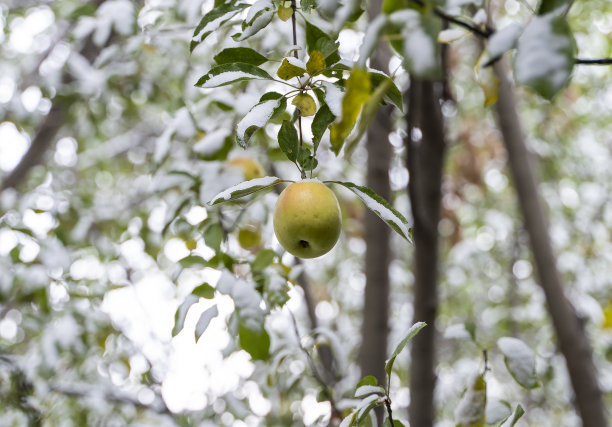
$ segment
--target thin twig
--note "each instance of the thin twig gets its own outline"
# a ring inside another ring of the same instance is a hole
[[[388,421],[389,421],[391,426],[393,427],[394,426],[394,422],[393,418],[392,411],[389,398],[388,399],[388,395],[385,399],[385,406],[387,411],[388,417]]]
[[[332,418],[342,419],[342,414],[337,407],[336,403],[330,388],[320,374],[309,352],[303,347],[297,324],[295,317],[291,311],[289,311],[297,341],[299,349],[304,353],[307,359],[314,378],[319,384],[325,397],[330,403],[332,414]]]
[[[591,59],[577,58],[575,60],[575,64],[580,65],[611,65],[612,63],[612,58]]]

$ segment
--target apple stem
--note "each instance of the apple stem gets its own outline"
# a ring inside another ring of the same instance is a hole
[[[299,160],[302,150],[303,142],[302,129],[301,112],[298,118],[299,140],[298,160],[296,163],[296,165],[301,174],[301,178],[305,180],[306,176],[304,169],[299,165]],[[296,0],[291,0],[291,7],[293,11],[292,16],[292,25],[293,45],[296,46],[297,44],[297,34],[296,15],[296,11],[297,7],[296,4]],[[297,60],[298,56],[297,50],[294,50],[294,56]]]

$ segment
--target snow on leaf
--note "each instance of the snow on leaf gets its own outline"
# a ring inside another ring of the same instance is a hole
[[[483,374],[478,374],[472,380],[455,410],[454,414],[457,427],[480,427],[485,425],[486,403],[486,383]]]
[[[513,23],[496,32],[488,39],[487,46],[487,51],[489,58],[489,63],[503,55],[507,51],[516,46],[516,43],[523,30],[523,26],[517,23]]]
[[[341,88],[330,82],[322,82],[322,84],[325,89],[325,101],[329,107],[332,114],[336,117],[342,117],[342,101],[344,94]]]
[[[536,387],[538,385],[535,368],[535,354],[522,340],[511,337],[503,337],[498,340],[497,344],[504,356],[505,362],[508,370],[515,380],[523,387],[529,389]]]
[[[278,183],[286,181],[276,177],[266,176],[267,177],[257,178],[237,184],[219,193],[209,201],[209,205],[213,205],[224,202],[237,199],[251,194],[270,187]]]
[[[252,134],[257,130],[265,126],[280,103],[282,98],[278,98],[261,102],[252,107],[248,114],[237,124],[237,141],[240,146],[244,148],[246,147]]]
[[[304,75],[306,71],[306,65],[301,61],[293,57],[285,57],[282,62],[276,73],[278,77],[284,80],[288,80],[294,77],[299,77]]]
[[[231,64],[224,64],[213,67],[210,71],[199,79],[195,85],[204,88],[210,88],[222,86],[243,80],[256,79],[267,79],[272,80],[272,77],[268,73],[256,66],[244,63],[233,63]]]
[[[216,304],[204,311],[201,315],[196,325],[195,330],[195,338],[197,343],[198,340],[205,331],[210,323],[211,320],[218,315],[217,305]]]
[[[239,4],[235,5],[228,4],[217,7],[214,7],[211,11],[205,14],[196,28],[194,32],[190,47],[191,52],[209,35],[236,15],[241,10],[248,6],[247,4]]]
[[[536,16],[532,19],[518,39],[514,67],[516,78],[518,82],[530,88],[540,95],[547,99],[552,99],[557,92],[565,86],[568,81],[574,65],[574,43],[571,31],[564,15],[560,15],[557,11],[562,9],[558,9],[545,15]]]
[[[227,129],[221,128],[207,134],[199,141],[193,146],[193,150],[198,153],[204,156],[211,156],[215,154],[220,151],[223,147],[227,138],[231,132]]]
[[[411,326],[406,335],[404,339],[397,345],[390,358],[386,361],[385,366],[385,371],[389,377],[390,377],[394,361],[407,344],[420,330],[426,326],[426,322],[417,322]]]
[[[505,421],[512,413],[512,409],[509,403],[505,401],[497,399],[487,400],[486,413],[486,419],[488,424],[499,424]]]
[[[365,203],[368,208],[374,212],[392,228],[396,232],[409,241],[411,241],[410,232],[407,226],[407,221],[405,217],[395,209],[385,200],[368,187],[363,186],[359,186],[350,182],[328,181],[342,185],[349,189],[353,192]]]
[[[450,28],[442,31],[438,34],[437,42],[442,43],[451,43],[455,41],[459,40],[469,34],[470,32],[464,29],[458,28]]]
[[[243,23],[242,28],[242,33],[235,34],[233,37],[236,41],[242,41],[254,35],[269,24],[276,12],[273,3],[269,0],[259,0],[253,4],[248,13],[246,19]]]
[[[374,50],[378,44],[380,37],[388,22],[386,14],[380,14],[369,23],[359,52],[359,58],[357,63],[360,68],[365,68],[367,59],[371,57]]]
[[[373,394],[378,394],[383,395],[385,394],[385,390],[380,386],[367,385],[363,385],[363,386],[358,387],[356,391],[355,392],[355,397],[364,397]]]
[[[174,327],[172,331],[172,336],[176,336],[183,328],[185,319],[188,311],[191,306],[199,300],[197,296],[190,293],[185,299],[183,303],[179,306],[175,314],[175,323]]]
[[[513,427],[524,414],[525,412],[523,408],[519,403],[511,415],[509,415],[506,419],[501,421],[497,426],[498,427]]]

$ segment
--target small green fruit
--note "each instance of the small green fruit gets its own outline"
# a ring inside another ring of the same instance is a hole
[[[330,251],[338,240],[341,229],[341,214],[337,198],[329,188],[320,182],[303,181],[297,183],[293,183],[283,190],[278,199],[274,210],[273,223],[276,236],[281,245],[290,253],[301,258],[313,258],[318,257]]]
[[[238,157],[232,160],[228,163],[229,166],[234,167],[241,169],[243,173],[246,180],[264,177],[265,173],[264,169],[258,161],[251,158]]]

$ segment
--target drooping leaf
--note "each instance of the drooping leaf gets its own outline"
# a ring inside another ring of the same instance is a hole
[[[325,68],[326,66],[325,58],[322,52],[317,50],[313,50],[310,54],[310,56],[306,64],[306,69],[309,75],[314,75]]]
[[[244,80],[257,79],[265,79],[272,80],[272,77],[265,71],[254,65],[243,63],[233,63],[229,64],[224,64],[215,66],[206,74],[200,78],[196,84],[196,86],[204,88],[212,88],[226,85]]]
[[[499,348],[504,355],[504,359],[508,370],[514,379],[524,388],[531,389],[538,386],[535,367],[535,354],[522,340],[510,337],[503,337],[498,340],[497,344]]]
[[[279,131],[278,135],[278,139],[279,145],[281,149],[285,154],[288,159],[293,162],[296,162],[299,154],[299,141],[297,131],[295,127],[292,123],[288,121],[284,121]]]
[[[478,374],[472,380],[455,410],[454,414],[455,416],[456,427],[484,427],[486,414],[486,382],[483,374]]]
[[[519,403],[512,414],[498,424],[497,427],[513,427],[518,421],[525,413],[524,409],[523,408]]]
[[[253,359],[267,361],[269,358],[270,337],[262,324],[259,329],[250,329],[247,324],[239,321],[238,331],[240,347],[249,353]]]
[[[244,47],[236,47],[232,48],[227,48],[218,53],[214,58],[214,60],[218,65],[230,63],[245,63],[257,66],[262,64],[268,61],[268,59],[253,49]]]
[[[381,83],[391,82],[385,91],[383,99],[387,102],[391,103],[401,111],[403,111],[403,97],[401,92],[390,77],[383,73],[378,71],[369,72],[370,79],[372,84],[372,90],[375,91]]]
[[[217,305],[216,304],[204,311],[201,315],[196,325],[195,330],[195,337],[196,343],[201,336],[205,331],[209,325],[211,320],[218,315]]]
[[[278,77],[284,80],[288,80],[292,78],[297,77],[303,76],[306,72],[306,65],[301,61],[293,57],[285,57],[282,62],[276,73]]]
[[[370,95],[371,83],[367,71],[360,69],[353,69],[349,78],[346,84],[346,91],[342,103],[342,113],[341,120],[333,124],[330,129],[330,137],[332,148],[335,154],[338,154],[342,148],[346,139],[350,133],[354,126],[362,106],[366,102]]]
[[[220,250],[220,246],[222,242],[224,237],[224,233],[222,228],[219,223],[215,223],[207,227],[204,233],[204,240],[207,246],[218,251]]]
[[[191,306],[198,301],[199,298],[195,295],[189,294],[178,308],[175,314],[175,320],[174,327],[172,331],[172,337],[176,336],[183,328],[185,319],[188,311]]]
[[[259,103],[252,107],[245,117],[237,124],[236,137],[237,142],[242,148],[246,148],[251,137],[257,130],[265,126],[274,114],[281,108],[285,109],[286,103],[286,99],[279,94],[274,92],[266,93],[266,98],[262,98]]]
[[[206,37],[235,16],[240,11],[247,7],[249,4],[240,3],[238,4],[225,4],[221,6],[213,8],[210,12],[206,13],[200,21],[195,30],[193,36],[190,46],[190,50],[193,51]]]
[[[557,9],[549,14],[534,16],[518,39],[514,65],[515,74],[517,81],[533,90],[541,96],[550,100],[567,84],[574,65],[574,42],[571,30],[564,16],[559,14]]]
[[[281,4],[278,8],[278,16],[282,21],[286,21],[290,19],[293,14],[293,9],[290,7],[285,7],[285,6]]]
[[[305,30],[306,34],[306,44],[308,53],[311,54],[313,50],[318,50],[324,55],[327,66],[332,65],[341,60],[337,51],[339,44],[334,41],[328,34],[308,21],[306,21],[306,26]]]
[[[302,149],[297,159],[300,166],[305,170],[312,170],[316,168],[318,164],[317,159],[311,154],[310,149],[306,147],[302,147]]]
[[[203,283],[192,290],[192,294],[202,298],[208,299],[212,299],[214,296],[215,290],[212,286],[207,283]]]
[[[276,13],[276,10],[271,0],[258,0],[250,8],[246,18],[242,25],[242,33],[233,34],[232,38],[237,41],[243,41],[256,34],[270,23]]]
[[[314,153],[316,153],[322,137],[324,133],[331,124],[335,120],[335,116],[331,112],[327,104],[322,104],[314,117],[311,126],[313,137],[313,149]]]
[[[286,181],[276,177],[267,176],[262,178],[257,178],[247,181],[241,183],[231,187],[221,192],[211,199],[211,200],[208,204],[212,206],[223,202],[232,201],[237,199],[271,187],[276,184]]]
[[[485,67],[481,66],[481,63],[486,56],[486,51],[483,51],[476,63],[474,67],[474,73],[476,81],[483,91],[485,99],[484,104],[485,107],[491,106],[497,101],[498,97],[499,85],[500,83],[498,78],[494,71],[491,67]]]
[[[375,213],[395,231],[408,241],[411,241],[410,232],[409,228],[407,226],[407,221],[405,217],[388,203],[388,202],[369,188],[364,186],[359,186],[351,182],[327,181],[342,185],[350,190],[354,193],[365,203],[367,207]]]
[[[417,322],[411,326],[406,335],[400,342],[396,347],[391,356],[385,363],[385,371],[390,378],[393,365],[396,358],[401,352],[407,344],[420,330],[426,326],[426,322]]]
[[[301,93],[294,97],[291,105],[295,105],[299,109],[301,116],[306,117],[314,115],[316,111],[316,104],[313,98],[309,94],[305,93]]]
[[[365,68],[366,66],[367,59],[371,57],[383,34],[388,24],[388,17],[384,14],[380,14],[368,24],[360,49],[357,64],[359,68]]]

